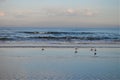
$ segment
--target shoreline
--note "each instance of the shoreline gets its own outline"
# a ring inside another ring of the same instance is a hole
[[[28,43],[24,42],[16,42],[10,43],[11,42],[7,43],[0,43],[0,48],[120,48],[120,42],[114,42],[116,43],[110,42],[112,43],[108,42],[110,43],[100,42],[86,43],[81,43],[83,42],[79,43],[50,43],[40,42],[42,43],[38,42],[33,43],[27,42]]]
[[[30,46],[26,45],[23,46],[19,45],[7,45],[3,46],[0,46],[0,48],[120,48],[120,46],[118,45],[42,45],[36,46],[38,45],[28,45]]]

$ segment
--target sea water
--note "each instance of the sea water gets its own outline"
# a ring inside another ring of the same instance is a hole
[[[99,27],[90,28],[88,27],[63,27],[59,28],[55,27],[56,28],[50,27],[46,28],[36,27],[0,27],[0,42],[3,43],[20,42],[26,43],[28,42],[32,43],[36,42],[55,43],[78,43],[76,44],[82,43],[86,43],[97,42],[102,43],[100,42],[111,43],[120,42],[120,32],[119,27],[105,27],[107,28]]]

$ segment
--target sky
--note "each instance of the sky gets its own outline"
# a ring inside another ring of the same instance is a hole
[[[16,27],[79,27],[83,26],[92,27],[92,26],[99,27],[103,26],[108,27],[120,26],[120,0],[0,0],[0,27],[11,27],[9,26]]]

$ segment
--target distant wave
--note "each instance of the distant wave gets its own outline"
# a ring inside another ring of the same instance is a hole
[[[73,31],[70,29],[69,31],[69,29],[61,31],[58,29],[54,30],[54,31],[46,29],[45,30],[39,29],[34,30],[32,29],[24,29],[24,28],[20,30],[17,28],[9,30],[6,29],[0,30],[0,41],[17,41],[15,42],[19,41],[17,42],[22,41],[30,41],[34,42],[39,41],[44,41],[42,42],[46,41],[47,42],[51,41],[55,42],[54,41],[59,43],[59,41],[62,42],[62,41],[65,42],[77,42],[79,43],[81,41],[86,41],[84,42],[91,41],[116,41],[120,42],[120,34],[114,32],[114,33],[109,31],[103,32],[97,31],[99,32],[95,31],[80,31],[82,30]]]
[[[78,40],[76,41],[81,40],[89,41],[96,40],[115,40],[113,41],[117,40],[115,41],[120,41],[120,39],[116,37],[111,38],[113,37],[89,37],[91,36],[85,37],[71,37],[73,36],[60,37],[46,36],[41,37],[43,36],[39,36],[37,37],[18,37],[10,38],[6,37],[0,38],[0,41],[5,41],[9,40],[7,41],[12,40],[17,40],[15,41],[19,40],[17,41],[22,40],[22,41],[27,40],[38,40],[36,41],[41,40],[54,40],[58,41],[62,40],[67,41],[74,40]]]
[[[33,34],[95,34],[92,32],[18,32],[20,33]]]
[[[13,38],[3,37],[4,38],[0,38],[1,41],[13,40],[15,40]]]
[[[114,39],[119,39],[117,38],[105,37],[54,37],[50,36],[42,37],[38,36],[40,37],[29,37],[27,38],[36,39],[46,39],[50,40],[48,39],[57,40],[61,40],[59,39],[68,40],[76,39],[81,40],[101,40]]]

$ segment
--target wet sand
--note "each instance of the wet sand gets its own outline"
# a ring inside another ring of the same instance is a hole
[[[28,43],[22,42],[15,42],[11,43],[10,42],[6,43],[0,43],[0,48],[44,48],[42,47],[47,48],[77,48],[75,47],[80,48],[92,48],[90,47],[99,48],[120,48],[120,42],[114,42],[116,43],[112,42],[114,43],[110,42],[110,43],[103,42],[99,43],[101,42],[96,43],[98,42],[90,43],[78,43],[80,44],[76,43],[46,43],[42,42],[44,43],[37,42],[39,43],[35,42],[37,43],[32,43],[26,42]]]
[[[58,48],[52,47],[54,48],[48,48],[48,47],[43,49],[42,47],[36,48],[23,48],[19,47],[21,48],[0,48],[0,80],[120,80],[120,49],[118,48],[96,48],[96,51],[91,51],[91,48],[67,48],[66,47],[60,48],[62,47]],[[96,55],[93,54],[96,52]]]

